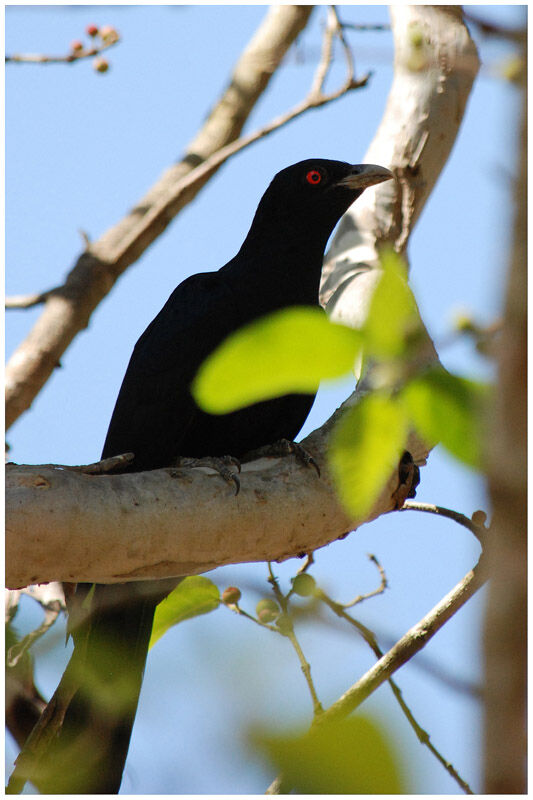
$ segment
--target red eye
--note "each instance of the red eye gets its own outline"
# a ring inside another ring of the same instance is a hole
[[[306,175],[306,179],[309,184],[313,185],[317,185],[322,181],[322,177],[321,173],[317,170],[310,170]]]

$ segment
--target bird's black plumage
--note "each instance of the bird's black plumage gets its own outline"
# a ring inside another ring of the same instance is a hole
[[[326,243],[337,221],[366,187],[393,177],[385,168],[320,159],[308,159],[278,172],[260,201],[249,232],[238,254],[218,271],[193,275],[177,287],[135,346],[115,406],[103,450],[102,457],[134,452],[133,471],[156,469],[171,465],[177,458],[231,455],[241,459],[247,452],[284,438],[294,440],[306,418],[315,396],[291,395],[255,404],[230,414],[213,417],[196,407],[189,386],[203,360],[229,334],[250,321],[281,308],[296,305],[317,305],[322,261]],[[139,694],[155,607],[173,583],[166,581],[151,585],[146,582],[113,586],[99,585],[85,598],[91,614],[73,633],[75,652],[54,698],[71,694],[61,732],[33,772],[33,780],[41,791],[65,793],[116,793],[119,788]],[[95,700],[93,678],[105,688],[104,701]],[[124,700],[113,707],[112,699],[122,694]],[[55,765],[47,775],[43,769],[47,762]],[[80,587],[79,594],[87,594],[87,588]],[[124,674],[129,682],[125,689]]]

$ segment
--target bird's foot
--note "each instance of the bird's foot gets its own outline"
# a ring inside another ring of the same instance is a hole
[[[299,463],[307,467],[312,466],[316,471],[320,478],[320,469],[317,463],[310,453],[308,453],[302,445],[287,439],[280,439],[279,441],[264,446],[246,454],[246,461],[263,457],[285,457],[289,455],[294,455]]]
[[[216,471],[228,484],[232,484],[235,488],[235,496],[240,492],[240,481],[237,475],[231,467],[236,467],[239,474],[241,470],[241,465],[238,459],[229,455],[219,457],[214,457],[208,456],[200,458],[180,457],[176,462],[175,466],[188,468],[207,467]]]

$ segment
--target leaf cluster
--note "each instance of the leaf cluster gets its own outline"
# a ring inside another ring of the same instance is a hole
[[[405,264],[391,249],[381,253],[381,277],[372,298],[364,325],[359,331],[330,321],[322,310],[314,307],[296,307],[282,310],[248,325],[228,337],[202,365],[192,385],[192,391],[199,405],[211,414],[224,414],[255,402],[294,392],[316,392],[321,381],[342,378],[363,361],[371,392],[361,395],[335,427],[329,451],[330,466],[342,501],[352,515],[362,518],[369,511],[404,450],[409,432],[414,429],[430,447],[440,443],[456,458],[475,470],[483,467],[482,434],[489,393],[486,385],[452,374],[439,365],[427,366],[427,336],[421,322],[414,297],[408,285]]]

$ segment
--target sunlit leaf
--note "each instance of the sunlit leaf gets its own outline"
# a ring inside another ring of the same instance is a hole
[[[266,753],[275,770],[282,774],[287,787],[297,794],[344,794],[351,795],[401,794],[406,792],[397,757],[388,738],[376,723],[368,718],[357,716],[338,722],[318,725],[302,735],[270,736],[261,732],[252,734],[252,739],[258,748]]]
[[[430,445],[440,443],[462,462],[478,470],[482,465],[482,453],[485,418],[490,388],[486,385],[451,374],[440,368],[435,368],[411,380],[402,390],[401,399],[415,426]]]
[[[407,281],[406,267],[401,257],[391,250],[385,250],[380,257],[383,274],[373,294],[368,313],[363,329],[365,354],[379,358],[388,358],[404,354],[408,343],[421,326],[414,297]]]
[[[216,609],[220,603],[220,594],[217,586],[207,578],[202,576],[190,576],[181,581],[175,589],[158,605],[156,609],[150,642],[150,648],[171,627],[179,623],[196,616],[208,613]]]
[[[226,413],[258,401],[289,393],[315,393],[321,380],[341,377],[352,369],[360,347],[360,333],[347,327],[330,322],[322,310],[311,307],[295,307],[282,310],[250,324],[231,335],[205,360],[192,385],[192,392],[199,405],[209,413]]]
[[[371,508],[392,471],[398,463],[405,444],[407,433],[407,419],[404,409],[389,396],[376,393],[364,397],[352,408],[347,412],[334,429],[331,442],[329,457],[340,498],[347,510],[361,520]]]

